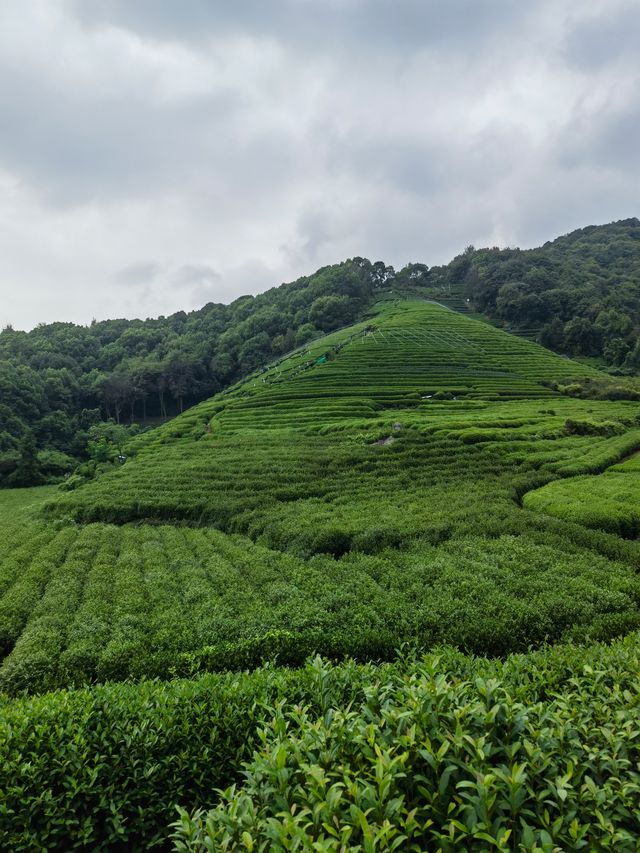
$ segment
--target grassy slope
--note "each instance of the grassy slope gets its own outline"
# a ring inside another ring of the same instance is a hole
[[[0,562],[0,650],[0,687],[8,691],[47,689],[70,684],[255,665],[271,653],[296,664],[312,651],[335,656],[388,657],[404,639],[428,647],[444,641],[474,652],[500,654],[567,637],[607,638],[639,625],[638,545],[522,511],[518,497],[541,483],[571,474],[602,470],[640,445],[634,404],[571,400],[554,393],[543,382],[595,373],[521,340],[427,302],[387,302],[367,322],[331,335],[139,440],[136,456],[116,472],[47,503],[48,514],[63,521],[38,527],[38,536]],[[567,418],[602,432],[594,436],[566,432]]]
[[[50,486],[7,490],[2,493],[0,504],[0,523],[3,533],[15,526],[19,527],[25,523],[25,519],[32,518],[43,501],[54,496],[57,488]]]
[[[640,462],[637,454],[628,460],[613,466],[599,476],[582,476],[551,483],[526,495],[523,502],[527,508],[625,537],[637,538],[640,533]]]
[[[390,302],[363,324],[331,335],[140,439],[123,468],[75,491],[46,501],[48,520],[35,517],[33,505],[53,495],[45,490],[0,494],[0,685],[11,694],[90,682],[256,666],[276,652],[284,663],[299,664],[311,652],[365,659],[391,658],[403,639],[426,647],[445,642],[473,652],[500,655],[556,640],[611,638],[640,626],[639,544],[527,509],[527,492],[549,481],[604,470],[640,447],[636,407],[628,402],[587,402],[559,396],[542,383],[596,375],[594,371],[435,305]],[[323,723],[297,717],[296,702],[308,702],[320,712],[358,698],[354,730],[366,724],[371,683],[381,676],[380,697],[396,691],[396,713],[412,713],[436,687],[417,668],[400,663],[395,669],[346,667],[327,677],[279,670],[156,685],[115,685],[2,702],[0,734],[8,744],[4,801],[0,795],[0,841],[11,849],[66,849],[83,844],[99,849],[143,849],[164,843],[172,803],[212,805],[212,789],[238,779],[265,708],[288,696],[282,724],[293,727],[306,763],[315,761],[313,734]],[[574,703],[594,709],[581,723],[592,748],[605,750],[596,720],[604,719],[603,682],[584,674],[584,654],[628,670],[638,663],[635,638],[617,648],[508,660],[503,670],[446,654],[462,680],[497,676],[505,682],[498,752],[508,771],[522,765],[532,784],[517,809],[474,822],[458,793],[450,796],[460,823],[450,849],[478,849],[482,831],[499,839],[510,824],[526,850],[566,847],[573,832],[587,839],[587,849],[603,849],[604,825],[620,850],[628,847],[635,783],[626,769],[636,747],[626,733],[638,686],[629,682],[616,706],[620,763],[608,774],[581,752],[573,758],[581,773],[570,800],[577,825],[544,815],[545,783],[568,768],[545,760],[549,727],[564,732]],[[462,720],[460,733],[481,738],[491,711],[471,688],[438,682],[451,719]],[[269,734],[249,771],[248,797],[262,799],[251,774],[268,772],[281,744]],[[325,721],[340,760],[366,778],[368,757],[351,752],[340,731]],[[530,715],[529,741],[541,738],[539,761],[517,738],[524,706],[541,702]],[[233,795],[212,826],[213,850],[223,843],[226,816],[239,807]],[[409,796],[395,775],[387,791],[426,807],[418,788]],[[471,762],[471,776],[492,766],[459,754],[447,776]],[[264,840],[268,809],[246,825],[251,837]],[[203,824],[186,822],[182,840],[191,850],[201,847],[187,835],[207,832]],[[344,832],[363,833],[339,807],[334,813]],[[299,767],[295,801],[313,784]],[[596,796],[609,809],[590,826]],[[390,826],[406,828],[407,810],[394,816]],[[432,832],[450,832],[438,811]],[[413,828],[415,844],[436,843]],[[422,739],[435,735],[417,716]],[[536,686],[531,696],[519,688],[519,679]],[[545,705],[557,683],[565,693]],[[533,824],[531,844],[519,817]],[[393,729],[383,729],[393,751]]]

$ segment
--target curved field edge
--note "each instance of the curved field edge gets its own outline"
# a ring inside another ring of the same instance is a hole
[[[640,741],[637,729],[639,636],[635,633],[610,645],[560,646],[499,661],[469,657],[448,649],[421,657],[406,656],[386,665],[329,664],[318,659],[295,671],[267,667],[248,674],[208,675],[189,681],[111,685],[0,702],[0,741],[4,746],[0,775],[0,847],[13,850],[56,849],[126,850],[167,849],[176,806],[183,808],[175,840],[181,850],[280,849],[279,840],[307,835],[337,852],[341,843],[367,844],[371,833],[383,832],[390,843],[404,834],[401,849],[422,850],[437,842],[443,850],[514,849],[634,850],[638,818]],[[206,820],[200,809],[213,809]]]
[[[1,564],[0,581],[7,585],[0,600],[0,647],[5,651],[0,667],[0,689],[12,694],[106,681],[189,675],[202,671],[253,668],[275,657],[282,663],[297,667],[313,652],[340,659],[346,654],[362,660],[389,659],[401,643],[408,640],[425,648],[444,642],[475,653],[501,655],[558,640],[610,639],[640,626],[640,578],[637,573],[638,545],[595,532],[569,529],[565,523],[530,518],[511,500],[505,500],[502,513],[493,515],[490,529],[481,536],[464,529],[437,544],[424,540],[398,548],[384,548],[374,554],[351,551],[338,560],[326,554],[304,560],[218,531],[167,526],[37,525]]]
[[[581,424],[595,434],[567,434],[563,424],[569,403],[581,412],[584,404],[563,400],[563,411],[527,407],[517,419],[512,402],[501,419],[496,408],[480,422],[474,408],[471,429],[460,411],[455,421],[439,421],[422,434],[419,421],[404,425],[390,447],[339,435],[301,447],[290,444],[283,453],[281,433],[266,442],[232,440],[234,455],[209,451],[209,467],[191,444],[183,447],[186,467],[165,465],[164,477],[174,505],[184,506],[189,497],[213,502],[213,511],[226,513],[228,534],[214,529],[158,524],[130,525],[129,504],[123,507],[122,525],[53,523],[13,528],[19,547],[0,560],[0,689],[13,693],[108,681],[253,667],[274,656],[293,666],[315,651],[334,658],[387,659],[405,639],[426,646],[446,642],[472,652],[502,655],[553,640],[612,638],[639,626],[638,544],[524,510],[517,503],[522,492],[570,471],[596,470],[623,458],[638,446],[639,433],[625,406],[594,409]],[[140,509],[130,485],[119,493]],[[113,502],[117,491],[105,482],[104,495]],[[237,484],[229,480],[229,470],[244,472]],[[522,425],[534,427],[522,437]]]
[[[640,535],[640,471],[638,467],[638,454],[619,464],[615,464],[596,476],[579,476],[552,482],[527,493],[523,499],[523,505],[528,509],[630,539],[637,539]]]

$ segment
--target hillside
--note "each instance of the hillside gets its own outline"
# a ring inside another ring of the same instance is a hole
[[[640,364],[640,221],[631,219],[603,226],[590,226],[532,250],[468,249],[446,266],[429,268],[425,263],[412,263],[397,271],[383,262],[357,258],[330,266],[254,297],[245,295],[229,305],[211,303],[196,311],[148,320],[105,320],[86,327],[63,323],[42,325],[28,333],[7,328],[0,333],[0,487],[60,481],[80,462],[88,460],[91,474],[120,453],[118,445],[100,425],[104,419],[153,425],[233,384],[255,370],[326,333],[361,320],[382,295],[389,293],[433,298],[467,314],[472,310],[494,323],[538,341],[557,352],[594,360],[618,373],[636,375]]]
[[[521,510],[519,496],[553,479],[602,470],[640,446],[635,403],[572,399],[556,390],[599,379],[597,371],[430,302],[391,299],[378,304],[365,321],[317,341],[129,444],[127,463],[46,503],[47,518],[75,521],[73,525],[44,524],[38,537],[17,547],[7,532],[6,595],[0,602],[0,645],[6,656],[0,668],[0,687],[11,691],[141,675],[162,675],[187,654],[224,668],[236,653],[232,644],[261,644],[266,633],[296,627],[293,657],[302,658],[311,647],[328,654],[387,655],[404,639],[417,638],[428,645],[445,640],[477,652],[506,653],[598,622],[602,638],[619,625],[595,579],[604,570],[628,597],[621,610],[634,625],[634,578],[609,558],[636,554],[636,546],[582,530],[571,532],[572,541],[582,541],[598,570],[565,553],[556,565],[561,575],[580,576],[580,585],[563,621],[541,618],[544,607],[554,609],[556,576],[542,575],[536,621],[518,601],[521,630],[496,629],[490,644],[485,635],[495,616],[521,595],[520,581],[511,576],[525,546],[533,566],[544,561],[556,528],[553,520]],[[446,614],[459,572],[469,589],[468,603],[456,602],[455,609],[482,606],[481,624],[461,629],[457,619],[433,619],[433,607]],[[409,610],[405,590],[415,591],[423,572],[431,594],[428,610]],[[492,562],[501,553],[507,576],[478,581],[477,565]],[[41,655],[41,626],[54,655]],[[348,588],[336,557],[350,565]],[[60,608],[60,595],[65,600],[56,629],[50,619]],[[213,614],[210,605],[222,595],[223,609]],[[34,588],[42,598],[32,620]],[[14,536],[22,538],[22,522],[18,519]],[[149,589],[146,565],[156,578]],[[442,569],[432,575],[435,556]],[[195,557],[184,563],[185,548]],[[223,641],[226,651],[211,648]]]
[[[384,265],[359,258],[326,268],[255,297],[244,295],[229,305],[211,303],[196,311],[147,320],[107,320],[85,327],[67,323],[44,324],[28,333],[6,328],[0,334],[0,485],[28,485],[38,481],[16,474],[25,434],[31,429],[39,450],[48,452],[38,462],[43,479],[58,478],[91,453],[91,427],[106,417],[118,423],[140,420],[144,423],[161,421],[239,379],[257,367],[326,332],[357,320],[391,272]]]
[[[5,490],[0,498],[0,736],[8,746],[0,776],[0,846],[6,849],[167,849],[176,805],[186,808],[174,830],[176,850],[287,849],[313,840],[330,852],[379,840],[377,849],[442,850],[524,849],[607,849],[634,850],[638,785],[632,766],[640,759],[634,721],[640,689],[636,676],[640,614],[639,543],[633,531],[556,514],[529,502],[539,491],[588,479],[596,492],[622,463],[629,489],[639,491],[634,453],[640,449],[640,420],[633,400],[580,399],[576,389],[607,382],[599,371],[433,302],[387,294],[352,325],[309,342],[156,429],[130,439],[124,464],[68,489]],[[306,662],[318,653],[335,662]],[[459,793],[474,788],[475,805]]]
[[[602,358],[608,365],[636,372],[640,364],[640,349],[637,345],[640,322],[639,284],[640,280],[640,220],[633,218],[605,225],[583,228],[531,250],[507,249],[470,250],[455,260],[447,269],[447,285],[458,289],[478,311],[536,339],[551,349],[573,355]]]

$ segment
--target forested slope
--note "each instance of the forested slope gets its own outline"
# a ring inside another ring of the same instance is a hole
[[[572,355],[601,357],[607,364],[636,372],[640,364],[640,349],[637,345],[640,328],[640,220],[633,218],[608,225],[583,228],[531,250],[507,249],[491,249],[469,250],[446,268],[445,276],[459,287],[477,310],[514,328],[523,330],[549,348]]]
[[[108,417],[119,423],[136,420],[163,419],[212,394],[269,361],[325,332],[348,324],[361,315],[392,272],[382,264],[354,258],[260,295],[242,297],[229,305],[209,303],[202,310],[149,320],[111,320],[96,322],[87,327],[61,323],[40,326],[28,333],[6,328],[0,334],[0,484],[28,485],[25,477],[14,473],[24,451],[20,444],[31,430],[38,449],[58,452],[40,460],[42,473],[54,476],[69,470],[74,462],[63,457],[86,458],[91,426]]]
[[[196,311],[146,320],[104,320],[86,327],[60,323],[40,326],[28,333],[7,328],[0,333],[0,485],[20,485],[62,478],[101,444],[100,458],[113,458],[120,448],[104,449],[103,433],[91,428],[106,418],[122,422],[156,423],[230,385],[253,371],[327,332],[361,319],[381,294],[390,290],[435,298],[463,311],[476,310],[496,323],[525,334],[560,353],[596,358],[619,372],[635,374],[640,364],[640,349],[636,346],[640,327],[640,222],[630,219],[608,225],[587,227],[533,250],[468,249],[446,266],[429,268],[425,263],[412,263],[398,271],[380,261],[356,258],[328,267],[255,297],[241,297],[229,305],[211,303]]]

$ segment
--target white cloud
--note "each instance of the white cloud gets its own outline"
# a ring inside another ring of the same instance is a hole
[[[92,317],[157,315],[256,292],[356,253],[400,265],[407,261],[444,262],[470,242],[532,245],[578,226],[637,214],[635,187],[640,177],[640,155],[635,141],[640,127],[640,60],[627,33],[639,18],[636,0],[539,0],[523,5],[504,0],[337,0],[322,4],[299,0],[229,4],[210,0],[138,0],[135,4],[118,0],[8,0],[0,6],[0,108],[5,127],[0,137],[0,322],[25,327],[49,320],[89,321]]]

